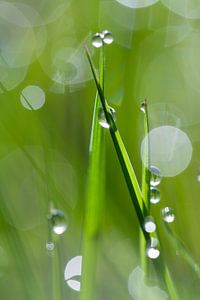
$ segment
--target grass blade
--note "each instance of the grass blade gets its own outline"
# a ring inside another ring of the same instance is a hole
[[[170,227],[170,224],[164,222],[164,227],[171,241],[174,246],[174,247],[180,254],[195,272],[199,279],[200,279],[200,268],[199,266],[190,254],[188,250],[186,248],[184,244],[181,240],[173,231]]]
[[[142,210],[144,206],[142,193],[134,171],[127,152],[121,137],[114,120],[109,110],[109,108],[102,89],[99,83],[91,57],[86,47],[86,52],[97,88],[101,102],[104,112],[106,120],[110,126],[109,129],[119,161],[122,169],[127,186],[139,221],[140,227],[143,233],[146,240],[149,240],[149,234],[143,229],[144,218]]]
[[[94,109],[93,115],[92,128],[90,140],[90,146],[89,150],[90,156],[88,179],[86,195],[86,203],[85,216],[83,238],[82,246],[83,262],[83,267],[80,298],[82,300],[94,300],[94,292],[95,288],[94,284],[94,280],[96,268],[96,262],[97,260],[96,255],[97,251],[103,213],[103,199],[102,195],[103,191],[104,175],[104,165],[105,157],[104,153],[105,149],[104,132],[102,128],[99,124],[98,118],[99,110],[101,104],[100,99],[97,92]],[[100,79],[101,85],[103,88],[104,76],[104,57],[103,48],[101,49],[100,66]]]

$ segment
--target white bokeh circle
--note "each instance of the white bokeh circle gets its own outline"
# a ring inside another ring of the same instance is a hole
[[[45,101],[45,94],[43,90],[39,87],[37,86],[32,85],[25,87],[21,93],[20,98],[20,100],[22,104],[26,109],[31,110],[35,110],[39,109],[44,105]]]
[[[191,160],[192,156],[192,145],[186,133],[175,127],[171,126],[161,126],[150,131],[148,135],[143,139],[141,146],[141,159],[145,165],[144,148],[148,138],[149,141],[150,151],[149,150],[150,165],[156,166],[160,171],[160,175],[163,177],[173,177],[179,174],[185,170],[188,166]]]
[[[115,0],[121,4],[130,8],[141,8],[150,6],[158,2],[160,0]]]

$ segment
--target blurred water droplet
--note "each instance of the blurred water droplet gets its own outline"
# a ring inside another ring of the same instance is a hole
[[[46,245],[46,249],[49,251],[53,251],[55,247],[54,243],[52,242],[47,242]]]
[[[148,241],[147,246],[146,253],[149,258],[154,259],[158,258],[160,254],[160,250],[158,248],[159,242],[157,238],[153,237],[151,237],[149,243]]]
[[[160,200],[160,191],[155,187],[150,187],[150,202],[153,204],[157,204]]]
[[[95,48],[99,48],[103,46],[103,35],[101,33],[97,33],[93,35],[92,40],[92,44]]]
[[[63,212],[59,210],[55,209],[52,209],[51,214],[50,213],[49,217],[51,224],[53,232],[59,235],[65,232],[67,228],[67,225],[65,216]]]
[[[168,223],[172,223],[174,221],[175,217],[174,212],[173,214],[173,209],[169,207],[166,207],[162,209],[162,212],[163,220]]]
[[[144,224],[144,228],[146,232],[150,233],[155,232],[156,228],[156,225],[152,217],[150,216],[149,216],[145,218]]]
[[[99,124],[104,128],[108,129],[110,126],[107,121],[105,117],[104,111],[102,107],[100,107],[99,110],[98,116]],[[115,122],[116,118],[116,114],[115,110],[111,107],[109,105],[109,109],[112,116]]]
[[[157,167],[153,166],[150,167],[151,176],[150,181],[150,185],[154,187],[160,184],[161,180],[160,171]]]
[[[103,36],[103,42],[106,44],[112,44],[114,40],[112,33],[113,32],[107,31],[109,30],[105,30],[102,32]]]
[[[159,249],[152,247],[148,247],[146,253],[149,258],[154,259],[158,258],[160,254],[160,253]]]
[[[144,102],[143,102],[140,107],[140,110],[144,113],[146,113],[146,106]]]

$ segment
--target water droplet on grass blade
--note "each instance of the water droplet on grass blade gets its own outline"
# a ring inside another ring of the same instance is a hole
[[[152,247],[151,247],[147,248],[147,249],[146,253],[149,258],[154,259],[158,258],[160,254],[160,250],[156,248]]]
[[[104,128],[108,129],[110,126],[107,121],[105,116],[104,111],[102,107],[100,107],[99,110],[98,116],[99,124]],[[110,113],[112,116],[115,122],[116,118],[116,113],[114,109],[113,108],[109,106]]]
[[[155,187],[150,187],[150,202],[153,204],[157,204],[160,200],[160,191]]]
[[[149,216],[145,218],[144,224],[144,228],[146,232],[151,233],[155,232],[156,228],[156,225],[152,217],[150,216]]]
[[[162,212],[163,220],[168,223],[172,223],[174,221],[175,217],[174,212],[173,214],[173,209],[169,207],[166,207],[162,209]]]
[[[53,242],[47,242],[46,245],[46,249],[49,251],[53,251],[55,246]]]
[[[157,167],[153,166],[151,166],[150,169],[151,174],[150,181],[150,185],[154,187],[160,184],[161,180],[160,171]]]
[[[114,40],[112,33],[113,32],[107,31],[109,30],[105,30],[102,32],[103,36],[103,42],[106,44],[112,44]]]
[[[154,259],[158,258],[160,254],[160,250],[157,248],[159,244],[159,242],[157,238],[151,237],[150,240],[147,245],[146,253],[149,258]]]
[[[95,48],[99,48],[103,46],[103,37],[105,36],[100,33],[97,33],[93,35],[92,40],[92,44]]]
[[[65,232],[67,228],[67,224],[65,216],[63,212],[59,210],[55,209],[54,208],[51,212],[51,214],[49,216],[49,220],[50,220],[53,232],[59,235],[64,233]]]

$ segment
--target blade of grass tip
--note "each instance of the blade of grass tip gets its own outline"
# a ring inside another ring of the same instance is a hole
[[[149,139],[145,139],[146,142],[144,146],[144,162],[142,165],[142,186],[143,204],[144,204],[142,209],[143,211],[143,215],[149,215],[150,209],[150,173],[149,169],[150,163],[150,153],[149,148],[150,146]],[[146,275],[147,277],[148,275],[148,262],[146,254],[146,251],[147,245],[143,235],[140,232],[140,251],[141,265],[143,270]],[[141,106],[141,111],[143,111],[144,115],[144,130],[145,136],[148,136],[149,130],[149,121],[148,114],[147,99],[145,99]]]
[[[170,227],[170,224],[164,222],[164,227],[174,247],[180,254],[195,272],[199,279],[200,279],[200,268],[199,266],[186,248],[184,244],[178,236],[173,231]]]
[[[144,209],[143,207],[143,212],[145,213],[147,209],[147,214],[149,214],[150,206],[150,170],[149,172],[150,164],[150,147],[149,138],[148,138],[144,140],[146,141],[146,142],[144,146],[144,161],[142,169],[142,187],[143,201],[145,205]],[[141,109],[142,110],[144,111],[144,130],[145,136],[148,136],[149,132],[149,122],[148,111],[147,100],[146,98],[142,104]]]
[[[146,240],[150,240],[149,234],[145,231],[143,226],[144,222],[144,218],[142,210],[143,206],[144,206],[142,193],[134,171],[127,152],[121,137],[114,120],[112,116],[109,111],[108,105],[104,95],[104,93],[98,81],[94,66],[91,57],[87,48],[86,47],[86,52],[87,56],[93,75],[99,95],[104,112],[106,120],[110,126],[109,125],[110,132],[114,145],[117,154],[124,176],[133,204],[136,212],[141,229],[144,235]]]
[[[97,251],[100,234],[101,224],[103,216],[103,193],[104,187],[105,141],[104,131],[99,124],[98,118],[100,105],[101,107],[100,99],[97,92],[94,108],[89,150],[90,158],[87,186],[86,197],[86,202],[84,226],[82,246],[83,263],[82,274],[80,300],[93,300],[95,289],[94,280],[96,271]],[[104,50],[102,46],[100,57],[100,81],[102,88],[104,84]]]

